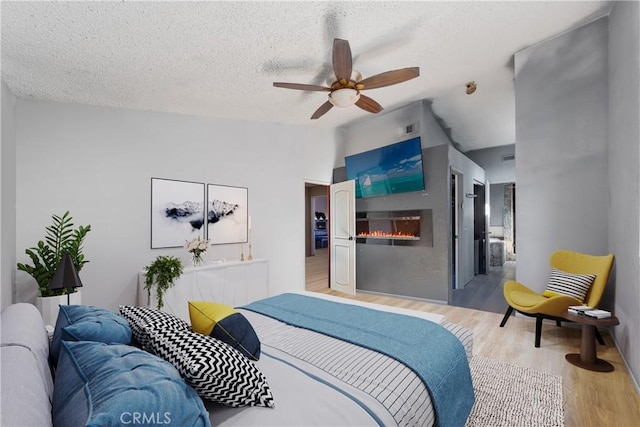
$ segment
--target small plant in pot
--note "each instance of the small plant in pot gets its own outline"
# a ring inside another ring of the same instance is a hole
[[[85,264],[89,262],[84,256],[82,244],[87,234],[91,229],[91,225],[83,226],[73,229],[73,219],[68,210],[62,216],[52,215],[52,225],[45,228],[45,241],[38,241],[37,246],[24,250],[31,259],[33,265],[17,263],[17,269],[26,272],[36,280],[41,297],[59,296],[68,293],[69,289],[60,289],[52,290],[48,287],[65,253],[69,254],[76,270],[79,273]]]
[[[175,285],[175,281],[183,272],[183,265],[179,258],[172,256],[158,256],[153,262],[144,268],[145,274],[145,284],[144,289],[147,289],[148,305],[150,302],[152,289],[155,289],[158,309],[162,309],[164,305],[163,299],[165,291]]]

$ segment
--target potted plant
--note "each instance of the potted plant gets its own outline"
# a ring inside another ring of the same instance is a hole
[[[36,280],[40,296],[37,301],[37,305],[45,321],[51,324],[57,319],[58,305],[67,303],[66,294],[71,293],[70,302],[80,304],[80,293],[74,289],[68,289],[50,290],[48,287],[65,253],[69,254],[76,270],[79,273],[85,264],[89,262],[84,256],[82,244],[87,234],[91,229],[91,225],[81,226],[73,230],[72,216],[67,210],[62,216],[52,215],[52,225],[46,227],[45,240],[38,241],[37,246],[24,250],[31,259],[33,265],[17,263],[17,269],[26,272]]]
[[[173,286],[175,281],[183,272],[183,265],[179,258],[172,256],[158,256],[153,262],[144,268],[145,274],[145,285],[144,287],[147,291],[148,299],[147,304],[150,304],[151,294],[152,290],[155,290],[158,310],[163,308],[163,297],[166,290]]]

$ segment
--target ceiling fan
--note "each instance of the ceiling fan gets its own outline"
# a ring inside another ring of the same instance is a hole
[[[333,42],[333,68],[336,80],[328,79],[328,86],[305,84],[277,82],[272,83],[276,87],[308,91],[320,91],[329,92],[329,99],[314,112],[311,119],[317,119],[329,111],[333,106],[342,107],[347,107],[354,104],[363,110],[373,113],[377,113],[383,110],[382,106],[373,99],[361,94],[361,90],[380,88],[404,82],[419,76],[419,67],[411,67],[389,71],[363,79],[360,73],[352,69],[352,56],[348,41],[336,38]]]

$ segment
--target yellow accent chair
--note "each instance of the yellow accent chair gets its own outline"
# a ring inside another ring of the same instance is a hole
[[[561,322],[568,322],[565,318],[561,317],[562,312],[572,305],[587,305],[594,308],[598,307],[606,286],[613,263],[614,255],[610,254],[602,256],[591,255],[565,250],[560,250],[553,253],[550,258],[550,264],[552,268],[568,273],[582,275],[593,274],[595,278],[589,289],[584,302],[571,296],[553,293],[546,290],[542,293],[535,292],[517,281],[510,281],[506,282],[503,289],[504,297],[509,306],[499,327],[504,326],[513,312],[515,310],[527,316],[536,317],[536,324],[535,347],[540,347],[542,324],[543,318],[556,321],[557,326],[561,326]],[[602,338],[596,330],[596,334],[599,342],[604,345]]]

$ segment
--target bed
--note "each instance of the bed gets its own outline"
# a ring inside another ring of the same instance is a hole
[[[253,326],[262,346],[261,356],[256,365],[266,377],[275,401],[275,408],[255,407],[233,408],[205,401],[212,426],[421,426],[463,426],[474,400],[468,361],[472,354],[472,332],[445,320],[444,316],[361,302],[315,293],[302,292],[282,295],[262,300],[237,308]],[[429,335],[435,335],[435,339],[430,341]]]

